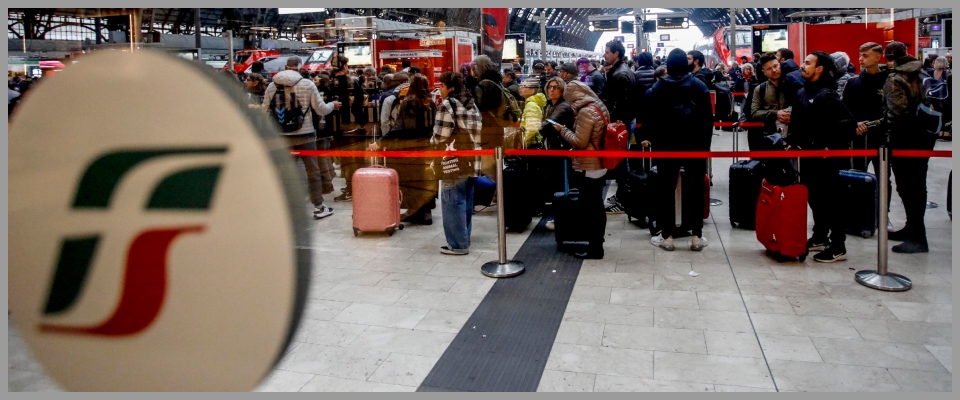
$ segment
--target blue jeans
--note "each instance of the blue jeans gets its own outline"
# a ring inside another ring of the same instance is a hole
[[[441,207],[444,231],[448,246],[452,249],[467,250],[470,246],[470,237],[472,229],[472,217],[474,205],[474,192],[475,178],[471,177],[441,181]]]

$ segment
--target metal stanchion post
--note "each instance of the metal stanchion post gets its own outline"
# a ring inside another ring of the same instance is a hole
[[[497,176],[496,187],[498,226],[498,241],[499,259],[495,261],[491,261],[486,263],[480,268],[483,275],[496,278],[509,277],[521,274],[524,270],[523,262],[507,259],[506,246],[506,233],[504,207],[503,184],[503,147],[497,147],[495,152],[496,156]]]
[[[889,196],[887,183],[889,179],[889,160],[890,150],[885,146],[881,146],[879,150],[880,168],[878,180],[880,197],[878,210],[879,214],[878,233],[878,267],[877,271],[865,270],[856,272],[855,279],[858,283],[871,288],[887,291],[906,291],[912,287],[911,279],[898,274],[888,273],[887,268],[888,261],[887,234],[888,212],[886,206]]]

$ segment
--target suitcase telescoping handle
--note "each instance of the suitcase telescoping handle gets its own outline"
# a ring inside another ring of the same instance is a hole
[[[568,170],[568,161],[565,157],[564,160],[564,167],[563,165],[564,173],[564,194],[568,196],[569,196],[569,191]]]

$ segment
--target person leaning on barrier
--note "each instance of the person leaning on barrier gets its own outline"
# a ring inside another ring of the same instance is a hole
[[[574,156],[572,164],[573,174],[569,176],[570,186],[579,189],[583,208],[569,218],[585,221],[575,225],[582,226],[589,231],[585,236],[589,238],[589,244],[586,250],[575,254],[576,257],[583,259],[602,259],[604,254],[603,246],[606,222],[606,214],[604,210],[602,192],[607,170],[603,168],[600,158],[593,156]],[[603,149],[603,142],[606,129],[605,121],[610,119],[609,113],[604,105],[587,85],[578,81],[567,82],[564,98],[576,114],[575,130],[559,124],[553,124],[541,134],[558,137],[571,145],[574,150],[594,151]]]
[[[657,151],[709,151],[711,147],[713,124],[710,96],[706,84],[689,72],[687,56],[681,49],[674,49],[668,54],[667,61],[668,76],[655,84],[646,94],[654,117],[643,123],[650,128],[651,140],[640,143]],[[704,184],[703,178],[707,172],[707,159],[656,159],[658,174],[654,182],[655,208],[654,214],[661,232],[652,238],[651,243],[667,251],[674,251],[674,238],[686,230],[693,230],[693,236],[689,249],[700,252],[708,244],[703,236]],[[675,194],[681,166],[685,171],[681,191],[683,200],[681,221],[676,221]],[[684,228],[676,228],[676,222],[684,223]]]
[[[857,123],[836,92],[836,78],[846,71],[838,71],[833,58],[825,52],[815,51],[806,57],[800,70],[805,83],[794,101],[791,118],[790,134],[785,139],[789,149],[806,150],[840,150],[847,149],[856,132]],[[814,218],[813,236],[807,241],[809,251],[823,250],[813,256],[815,261],[830,263],[846,259],[845,238],[846,219],[836,198],[844,191],[839,171],[849,168],[850,157],[810,157],[802,160],[802,182],[807,186],[809,193],[808,199]]]
[[[309,80],[302,78],[298,72],[302,61],[299,57],[290,57],[284,71],[279,72],[266,89],[262,105],[263,111],[269,111],[275,94],[279,91],[284,91],[284,87],[290,87],[302,109],[304,119],[302,127],[298,132],[281,133],[291,150],[316,150],[317,136],[312,120],[314,116],[311,110],[322,116],[330,114],[341,107],[341,102],[324,103],[315,84]],[[302,162],[307,175],[309,189],[311,201],[314,205],[314,218],[318,219],[332,215],[333,209],[323,204],[323,177],[316,157],[296,157]]]
[[[888,136],[892,150],[933,150],[937,136],[926,132],[919,124],[917,117],[917,109],[922,99],[922,89],[921,62],[908,54],[906,46],[902,42],[893,41],[886,46],[885,54],[890,72],[883,86],[885,122],[889,130]],[[891,157],[891,167],[897,186],[897,192],[902,200],[906,217],[906,226],[900,230],[889,232],[888,240],[904,242],[893,247],[892,251],[900,253],[924,253],[929,251],[925,230],[924,216],[926,207],[927,188],[926,179],[929,161],[929,157]]]
[[[463,89],[463,76],[455,72],[443,72],[439,78],[441,95],[443,99],[436,114],[433,132],[433,140],[440,143],[446,143],[454,131],[454,124],[461,126],[469,135],[476,146],[478,142],[483,123],[480,113],[469,91]],[[448,179],[441,181],[441,205],[444,233],[448,245],[440,248],[441,253],[451,255],[465,255],[469,253],[473,208],[474,176],[464,178]],[[442,166],[434,165],[435,170]],[[455,108],[456,115],[452,115]]]

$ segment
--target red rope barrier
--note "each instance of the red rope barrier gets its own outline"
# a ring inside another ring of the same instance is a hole
[[[787,150],[759,151],[653,151],[649,152],[631,151],[561,150],[505,149],[504,153],[508,156],[585,157],[596,157],[670,159],[682,158],[686,159],[697,158],[782,158],[843,157],[870,157],[878,155],[876,150]],[[377,157],[400,158],[434,158],[446,156],[495,156],[495,150],[419,151],[391,151],[305,150],[294,150],[289,152],[294,156],[337,157]],[[927,151],[923,150],[893,150],[892,155],[896,157],[917,157],[948,158],[952,157],[952,150]]]

